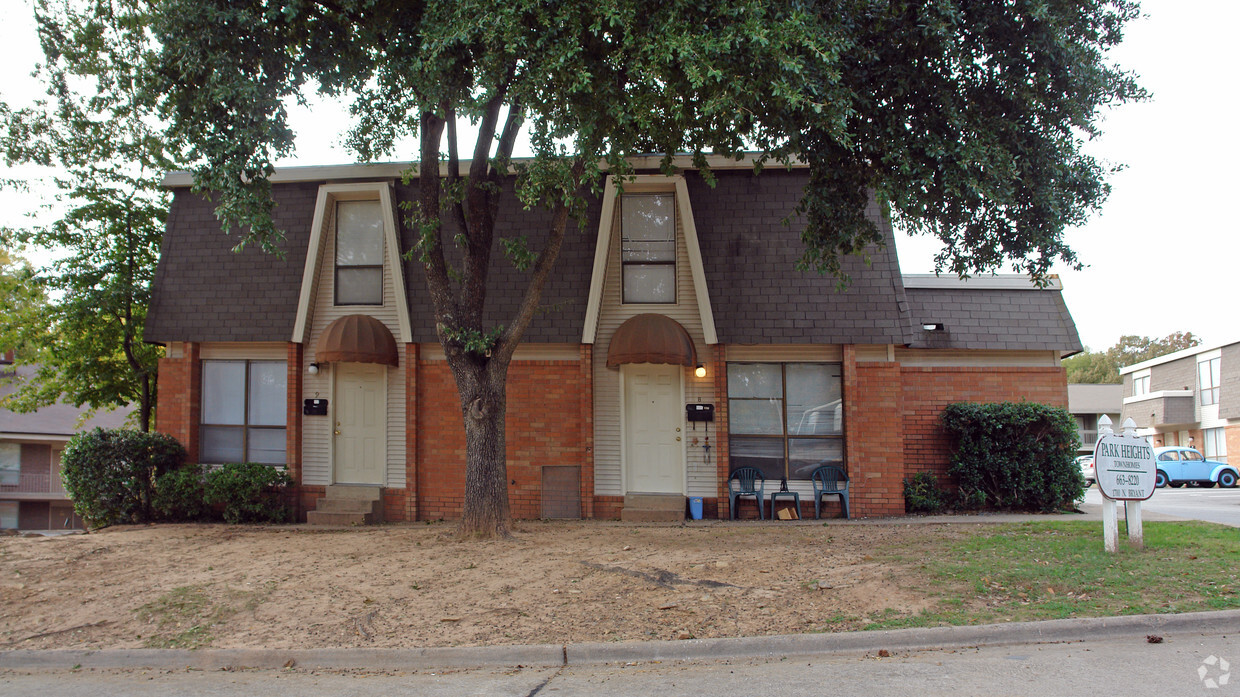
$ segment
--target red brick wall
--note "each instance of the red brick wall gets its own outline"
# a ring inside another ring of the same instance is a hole
[[[581,394],[590,390],[588,364],[577,361],[514,361],[509,368],[507,393],[506,452],[510,510],[514,518],[538,518],[541,514],[542,465],[582,465],[593,462],[591,446],[581,435],[593,426],[585,423],[591,401]],[[417,458],[418,517],[425,519],[457,518],[461,515],[465,482],[464,431],[456,386],[445,361],[420,361],[416,388],[418,429]],[[583,491],[593,494],[592,468],[583,467]]]
[[[1231,425],[1225,427],[1224,435],[1226,440],[1227,456],[1226,460],[1228,464],[1240,466],[1240,425]]]
[[[419,515],[418,458],[419,434],[419,387],[418,370],[420,355],[419,345],[413,343],[405,344],[405,385],[406,403],[405,448],[406,462],[405,477],[406,485],[403,511],[398,515],[384,511],[390,516],[388,520],[417,520]]]
[[[710,347],[710,361],[708,368],[714,384],[715,404],[715,441],[713,445],[715,449],[717,468],[717,497],[713,506],[714,514],[708,512],[713,508],[706,502],[710,499],[704,499],[703,518],[730,518],[728,488],[729,466],[728,393],[726,347],[720,343]]]
[[[620,519],[624,501],[624,496],[593,496],[593,503],[594,517],[600,519],[612,519],[616,520]]]
[[[937,421],[945,405],[955,402],[1031,401],[1062,407],[1067,407],[1066,371],[1056,367],[902,367],[905,475],[924,471],[936,473],[944,484],[948,483],[946,472],[949,460],[951,443]]]
[[[895,363],[856,363],[853,347],[845,347],[844,364],[845,430],[845,445],[849,479],[850,511],[851,516],[881,516],[902,515],[904,511],[902,480],[904,476],[905,427],[900,417],[904,412],[901,367]]]
[[[301,396],[303,392],[303,373],[301,368],[303,345],[290,341],[287,345],[286,389],[286,467],[295,484],[300,484],[302,480],[301,458],[302,404]],[[293,514],[299,521],[302,517],[299,498],[294,496],[294,509]]]
[[[196,343],[181,342],[182,356],[178,358],[161,357],[159,364],[158,383],[159,398],[156,411],[155,430],[173,436],[186,448],[189,462],[198,462],[198,427],[200,412],[200,388],[201,376],[198,359],[200,346]]]

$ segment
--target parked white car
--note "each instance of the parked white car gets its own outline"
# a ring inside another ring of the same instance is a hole
[[[1096,479],[1094,459],[1094,455],[1084,455],[1076,457],[1076,462],[1079,466],[1087,488],[1095,483]]]

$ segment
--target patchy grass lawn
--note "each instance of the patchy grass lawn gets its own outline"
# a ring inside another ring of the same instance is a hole
[[[727,637],[1236,608],[1240,554],[1238,530],[1202,523],[1146,523],[1146,549],[1103,553],[1100,523],[1047,521],[1024,524],[924,523],[913,519],[882,524],[792,523],[706,521],[681,525],[631,525],[602,521],[521,522],[511,541],[460,541],[449,524],[408,524],[328,530],[297,526],[162,525],[113,528],[96,533],[52,538],[0,538],[0,648],[421,647]]]
[[[1100,524],[1084,522],[1035,522],[984,528],[957,540],[928,534],[912,555],[906,547],[885,547],[877,557],[924,577],[930,606],[916,614],[889,610],[862,627],[871,628],[972,624],[1096,616],[1182,612],[1240,608],[1240,533],[1234,528],[1198,522],[1153,522],[1144,524],[1145,551],[1129,547],[1126,534],[1121,534],[1119,553],[1107,554],[1102,548]]]

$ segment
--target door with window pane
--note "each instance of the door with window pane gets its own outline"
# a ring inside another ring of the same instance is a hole
[[[334,447],[335,483],[378,485],[384,485],[384,465],[386,458],[386,366],[355,363],[341,363],[332,367],[336,374],[334,415],[335,423]]]

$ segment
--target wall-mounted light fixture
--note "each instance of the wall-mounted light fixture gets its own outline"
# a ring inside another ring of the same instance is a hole
[[[943,323],[924,323],[922,326],[923,330],[928,331],[941,331],[945,328]]]
[[[312,375],[317,375],[319,372],[319,364],[315,362],[311,362],[308,367],[308,373]]]
[[[707,372],[705,366],[700,364],[696,365],[695,374],[698,378],[702,378],[706,377]]]

